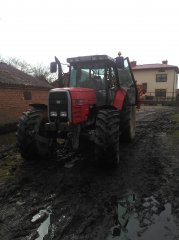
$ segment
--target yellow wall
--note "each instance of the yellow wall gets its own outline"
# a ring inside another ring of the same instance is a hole
[[[165,70],[165,72],[160,72],[156,69],[157,70],[147,70],[141,69],[143,70],[133,70],[134,75],[135,79],[137,82],[137,84],[147,83],[147,91],[146,95],[156,96],[155,95],[155,89],[166,89],[167,93],[167,95],[165,96],[169,97],[176,96],[177,82],[177,75],[176,71],[169,69],[170,70]],[[167,74],[167,82],[156,82],[156,74]]]

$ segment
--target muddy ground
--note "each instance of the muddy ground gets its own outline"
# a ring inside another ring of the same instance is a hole
[[[1,135],[0,162],[0,240],[31,240],[35,239],[56,240],[60,239],[65,240],[134,240],[138,239],[147,240],[168,240],[179,239],[179,143],[179,112],[176,108],[162,107],[144,107],[137,114],[137,129],[135,141],[127,145],[120,143],[120,167],[116,169],[94,165],[91,160],[92,156],[89,146],[82,154],[67,153],[66,157],[59,151],[58,159],[47,162],[25,162],[20,156],[12,143],[6,143]]]

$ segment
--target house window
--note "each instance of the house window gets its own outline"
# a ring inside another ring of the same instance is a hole
[[[162,97],[166,98],[166,89],[156,89],[155,92],[155,97]]]
[[[167,74],[156,74],[156,82],[167,82]]]
[[[32,96],[30,91],[24,91],[23,96],[24,94],[24,100],[32,100]]]

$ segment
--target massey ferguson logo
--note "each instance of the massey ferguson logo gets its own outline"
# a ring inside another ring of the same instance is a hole
[[[62,104],[62,100],[56,100],[56,104]]]

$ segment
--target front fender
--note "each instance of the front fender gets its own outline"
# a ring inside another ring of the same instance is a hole
[[[40,110],[47,110],[47,105],[45,104],[35,103],[30,104],[28,105],[31,106],[35,109]]]
[[[41,121],[45,122],[43,123],[48,122],[48,109],[46,104],[33,103],[28,105],[34,108],[34,109],[42,112],[42,118],[43,120]]]

